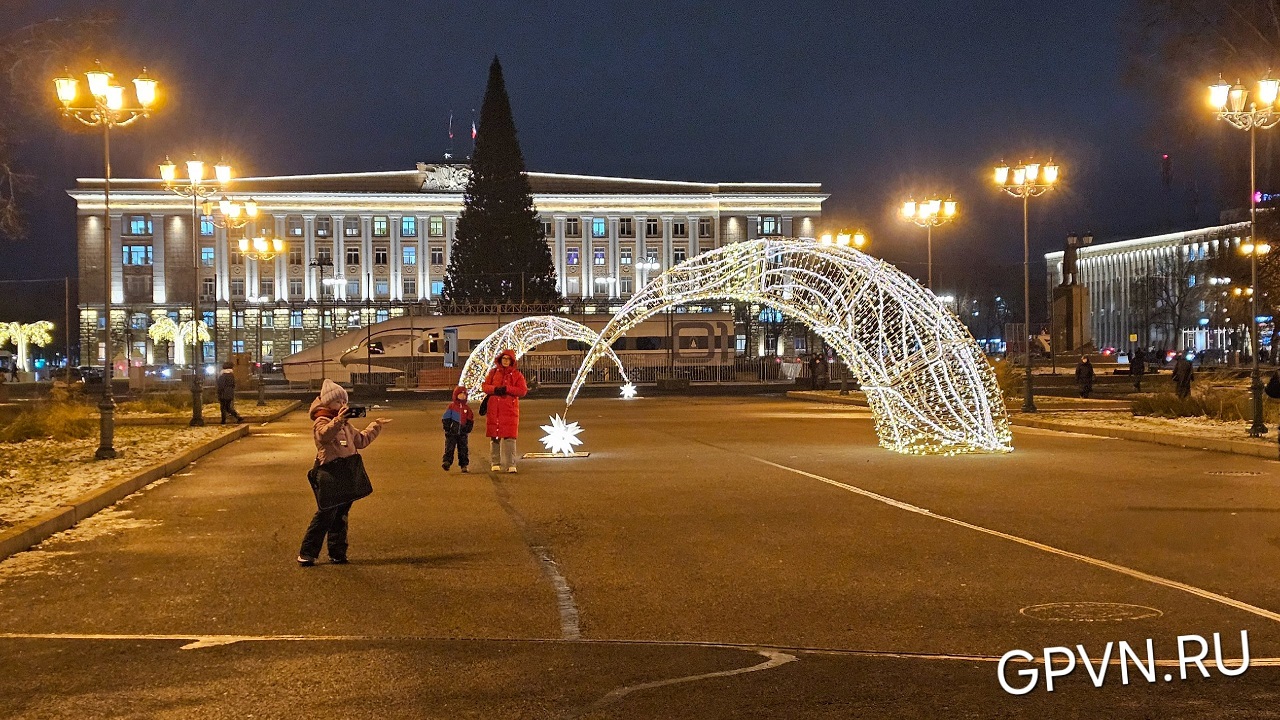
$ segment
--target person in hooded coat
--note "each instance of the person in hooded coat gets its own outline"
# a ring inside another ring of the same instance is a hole
[[[1075,372],[1076,381],[1082,398],[1088,398],[1092,390],[1095,374],[1094,369],[1087,356],[1082,358],[1076,367]]]
[[[473,412],[467,403],[468,391],[466,387],[458,386],[453,390],[453,400],[444,413],[442,421],[445,438],[445,447],[441,465],[445,472],[449,470],[453,462],[455,449],[462,473],[469,473],[469,451],[468,440],[474,424]]]
[[[316,464],[322,465],[336,459],[353,455],[373,442],[391,419],[377,418],[362,431],[357,431],[350,425],[347,415],[347,391],[327,378],[322,385],[320,393],[310,406],[310,417],[313,422],[313,437],[316,448]],[[297,560],[300,567],[308,567],[314,565],[326,540],[330,561],[335,564],[347,564],[347,544],[348,516],[352,503],[347,502],[336,506],[317,510],[305,533]],[[318,488],[312,487],[319,499]]]
[[[528,393],[527,380],[517,368],[515,351],[508,349],[500,353],[482,385],[482,391],[489,396],[486,418],[486,435],[490,438],[491,450],[491,471],[516,473],[516,444],[519,422],[519,399]]]

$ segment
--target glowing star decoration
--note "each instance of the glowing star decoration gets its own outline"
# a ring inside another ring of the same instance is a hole
[[[621,392],[621,397],[625,399],[634,399],[637,395],[637,389],[633,383],[627,383],[620,388]]]
[[[477,400],[484,397],[480,386],[500,353],[507,349],[514,350],[518,359],[538,345],[556,340],[574,340],[590,346],[595,344],[600,337],[593,330],[570,319],[556,316],[531,316],[514,321],[497,329],[482,341],[469,355],[460,376],[459,385],[468,388],[470,397]],[[620,379],[627,384],[631,383],[619,358],[610,348],[599,356],[611,359],[615,365]]]
[[[551,425],[543,425],[539,427],[547,434],[540,440],[545,448],[552,453],[565,456],[571,456],[575,455],[574,446],[582,444],[582,440],[577,437],[583,430],[576,421],[568,424],[558,415],[551,417]]]
[[[838,353],[865,390],[882,447],[908,454],[950,454],[1012,451],[1012,437],[1003,399],[992,368],[965,326],[928,290],[896,268],[848,246],[820,244],[811,240],[773,238],[737,242],[700,254],[671,268],[639,290],[614,316],[584,358],[565,402],[571,405],[592,368],[622,336],[648,318],[678,305],[728,299],[769,307],[811,328]]]

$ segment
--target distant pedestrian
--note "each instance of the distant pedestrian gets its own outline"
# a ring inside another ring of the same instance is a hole
[[[810,380],[811,390],[818,390],[818,377],[819,361],[816,353],[811,355],[808,363],[810,374]]]
[[[1143,376],[1146,371],[1146,353],[1143,348],[1139,347],[1133,351],[1130,362],[1130,371],[1134,381],[1134,386],[1137,391],[1141,391],[1141,384]]]
[[[460,386],[453,390],[453,400],[446,410],[442,419],[445,438],[445,447],[441,467],[448,472],[452,464],[456,447],[458,461],[462,473],[469,473],[469,437],[474,425],[474,417],[471,407],[467,404],[468,396],[467,388]]]
[[[1178,397],[1184,399],[1189,397],[1191,390],[1194,372],[1192,364],[1186,357],[1186,353],[1184,352],[1177,355],[1173,369],[1173,379],[1175,383],[1176,393]]]
[[[1087,356],[1082,357],[1075,370],[1075,378],[1082,398],[1088,398],[1092,390],[1095,372]]]
[[[242,423],[243,419],[236,410],[234,406],[236,383],[232,362],[225,362],[216,382],[217,394],[220,406],[221,416],[221,424],[226,424],[228,417],[232,417],[235,423]]]
[[[319,396],[310,405],[310,417],[313,422],[313,437],[316,451],[314,468],[307,476],[317,503],[317,509],[305,533],[297,559],[299,566],[308,567],[314,565],[326,541],[330,561],[335,564],[348,563],[348,515],[353,502],[372,491],[358,451],[370,445],[391,420],[378,417],[362,431],[356,431],[348,422],[355,410],[347,405],[348,397],[346,389],[327,379],[323,382]]]
[[[525,376],[517,369],[515,351],[508,349],[501,352],[482,385],[482,391],[489,395],[486,419],[486,434],[490,439],[491,471],[516,473],[516,444],[519,422],[519,399],[527,394],[528,388]]]
[[[11,381],[15,383],[20,381],[18,367],[16,359],[12,361],[11,374]]]

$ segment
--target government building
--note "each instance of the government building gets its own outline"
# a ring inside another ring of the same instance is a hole
[[[241,352],[254,360],[279,360],[320,342],[320,322],[329,338],[394,316],[440,312],[440,299],[469,170],[465,164],[418,164],[416,170],[239,178],[225,187],[225,195],[240,203],[252,198],[259,210],[255,220],[237,230],[218,209],[216,192],[210,214],[200,214],[193,229],[192,200],[166,189],[159,179],[112,179],[110,197],[110,288],[112,300],[113,353],[117,367],[168,363],[168,343],[153,343],[147,332],[152,323],[166,316],[180,323],[191,319],[193,294],[198,288],[201,315],[214,337],[203,346],[202,362],[211,363]],[[528,178],[554,260],[560,292],[576,312],[610,312],[652,277],[690,257],[725,244],[768,236],[814,238],[826,196],[819,183],[705,183],[530,172]],[[103,312],[103,180],[81,178],[69,193],[77,203],[82,364],[104,364],[106,322]],[[274,260],[260,262],[240,255],[240,237],[282,238],[288,246]]]
[[[1249,280],[1246,273],[1237,278],[1219,277],[1227,263],[1248,267],[1239,254],[1240,245],[1249,239],[1250,223],[1236,222],[1192,230],[1096,244],[1070,245],[1068,250],[1045,254],[1048,296],[1058,303],[1066,286],[1079,285],[1086,329],[1084,333],[1093,348],[1129,351],[1137,344],[1159,349],[1227,352],[1248,346],[1241,338],[1250,330],[1243,302],[1232,302],[1231,290],[1247,291]],[[1060,352],[1079,351],[1079,343],[1069,343]],[[1063,313],[1054,308],[1055,322],[1060,322]],[[1074,253],[1074,274],[1068,255]]]

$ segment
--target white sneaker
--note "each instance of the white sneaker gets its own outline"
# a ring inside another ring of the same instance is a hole
[[[502,468],[498,465],[494,464],[495,465],[491,465],[491,471],[494,472],[500,472]]]
[[[515,474],[517,473],[517,469],[514,465],[507,471],[509,475],[510,474]]]

